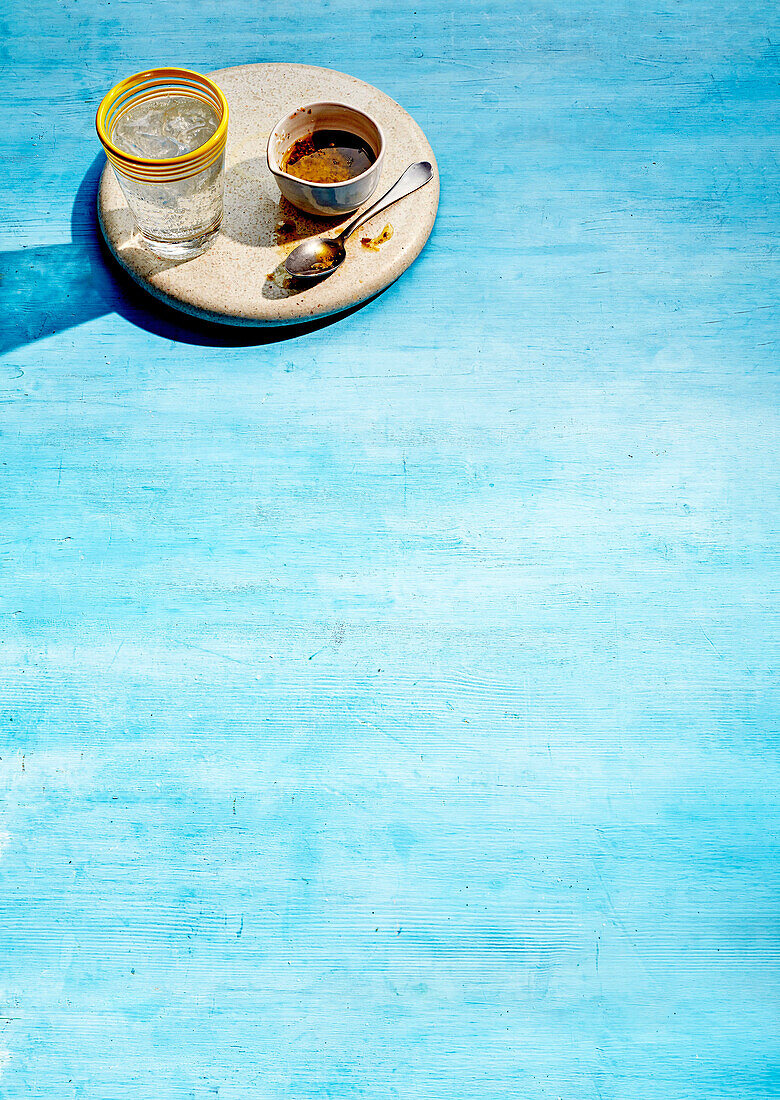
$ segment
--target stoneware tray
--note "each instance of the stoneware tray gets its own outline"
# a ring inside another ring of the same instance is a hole
[[[228,68],[209,73],[226,94],[230,111],[225,183],[225,214],[222,229],[209,251],[187,262],[158,260],[140,245],[134,235],[132,218],[110,165],[104,169],[98,194],[98,213],[105,240],[120,265],[143,287],[168,304],[196,316],[224,323],[259,326],[298,323],[342,311],[375,295],[397,279],[417,257],[431,232],[438,207],[439,181],[434,154],[418,124],[392,99],[366,83],[332,70],[293,64],[256,64]],[[286,278],[282,266],[285,256],[302,238],[333,230],[340,223],[306,217],[282,198],[266,164],[267,138],[278,119],[298,106],[318,100],[341,101],[367,111],[377,119],[385,132],[386,150],[381,178],[370,203],[386,191],[410,162],[428,159],[434,166],[434,180],[362,226],[347,242],[347,260],[337,272],[314,286],[296,287]],[[376,252],[363,247],[360,237],[377,235],[389,221],[394,236]]]

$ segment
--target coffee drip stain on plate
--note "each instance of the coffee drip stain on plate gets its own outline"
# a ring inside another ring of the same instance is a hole
[[[286,219],[277,223],[274,229],[275,245],[280,246],[297,240],[295,223]]]
[[[384,227],[380,234],[373,238],[365,237],[361,238],[361,243],[366,249],[377,252],[380,250],[380,246],[388,242],[392,237],[394,232],[393,227],[389,222]]]
[[[291,277],[287,272],[282,260],[273,271],[268,273],[262,288],[262,297],[271,300],[278,300],[291,297],[307,288],[305,284]]]
[[[296,278],[290,275],[284,266],[284,260],[291,249],[285,249],[284,258],[273,271],[267,274],[262,290],[262,294],[266,299],[277,300],[294,296],[318,284],[319,280],[310,278],[305,280]],[[323,271],[323,278],[330,269],[326,267]]]
[[[310,220],[295,212],[293,207],[283,199],[280,204],[277,218],[273,230],[274,245],[282,253],[282,260],[273,270],[267,274],[262,293],[266,299],[275,300],[291,297],[307,289],[308,284],[289,275],[284,266],[284,259],[300,242],[321,232]]]
[[[337,235],[341,225],[346,223],[347,215],[336,219],[314,218],[303,213],[282,196],[279,200],[273,232],[274,243],[278,246],[297,244],[307,238],[325,235]]]
[[[346,219],[340,219],[336,222],[323,219],[312,219],[301,212],[285,199],[281,198],[273,230],[274,244],[282,254],[282,260],[266,277],[262,292],[265,299],[278,300],[294,296],[319,283],[295,278],[285,270],[284,261],[292,249],[306,239],[324,235],[338,235],[339,227]],[[392,238],[394,230],[389,222],[375,238],[362,237],[360,242],[366,250],[376,252]],[[323,276],[327,275],[329,268],[325,268]]]
[[[312,281],[299,280],[289,275],[284,267],[284,260],[292,249],[306,239],[326,235],[337,235],[340,226],[347,218],[332,220],[311,218],[300,211],[285,199],[281,197],[273,230],[274,245],[282,252],[283,259],[275,269],[267,274],[262,293],[265,298],[275,300],[294,296],[312,286]]]

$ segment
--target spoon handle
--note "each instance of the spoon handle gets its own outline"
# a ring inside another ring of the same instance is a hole
[[[367,209],[357,214],[344,228],[337,239],[343,243],[353,232],[372,217],[400,199],[408,195],[430,181],[433,175],[433,170],[430,162],[424,161],[411,164],[388,191]]]

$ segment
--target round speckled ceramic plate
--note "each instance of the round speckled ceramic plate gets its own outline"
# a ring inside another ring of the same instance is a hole
[[[438,205],[439,183],[433,151],[416,122],[393,100],[368,84],[332,70],[302,65],[256,64],[219,70],[209,74],[225,92],[230,108],[225,184],[225,214],[222,229],[209,251],[187,262],[158,260],[143,247],[134,233],[131,215],[111,168],[105,167],[97,199],[100,224],[109,248],[124,269],[157,298],[190,314],[225,323],[248,325],[274,325],[301,322],[339,312],[368,299],[392,283],[418,256],[432,230]],[[386,191],[411,161],[428,160],[434,165],[434,180],[362,226],[347,242],[347,261],[336,273],[313,286],[297,288],[283,275],[283,258],[303,238],[333,229],[338,223],[306,217],[282,198],[265,162],[268,135],[280,117],[301,105],[316,100],[343,101],[371,113],[385,130],[386,150],[381,179],[371,201]],[[393,237],[376,252],[362,246],[361,237],[378,235],[388,221],[393,227]]]

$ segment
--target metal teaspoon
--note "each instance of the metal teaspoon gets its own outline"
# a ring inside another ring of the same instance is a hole
[[[308,239],[297,246],[286,258],[284,266],[289,275],[299,279],[320,279],[336,270],[343,262],[346,255],[344,243],[349,236],[366,221],[392,204],[428,183],[434,174],[430,162],[423,161],[411,164],[391,188],[369,208],[355,216],[335,239],[322,237]]]

